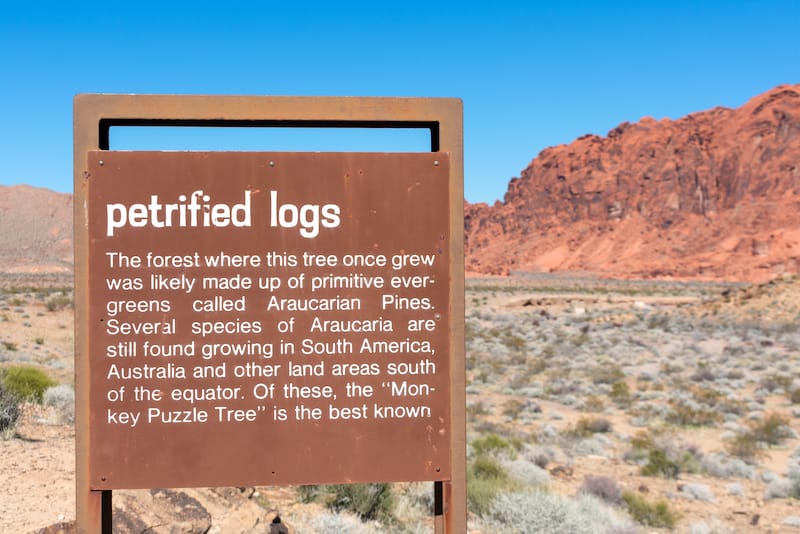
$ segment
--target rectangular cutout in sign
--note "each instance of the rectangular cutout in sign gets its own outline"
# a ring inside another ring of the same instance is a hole
[[[122,152],[90,151],[88,155],[90,420],[89,482],[93,489],[300,484],[451,479],[450,395],[451,345],[449,156],[443,153],[392,153]]]

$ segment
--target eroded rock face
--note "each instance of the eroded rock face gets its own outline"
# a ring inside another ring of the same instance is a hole
[[[778,87],[753,99],[739,109],[717,108],[675,120],[645,118],[635,124],[623,123],[602,137],[587,134],[571,143],[543,150],[519,176],[511,181],[503,202],[490,206],[483,204],[465,205],[467,271],[499,275],[513,271],[588,271],[615,277],[658,277],[763,280],[786,272],[797,273],[800,252],[800,85]]]

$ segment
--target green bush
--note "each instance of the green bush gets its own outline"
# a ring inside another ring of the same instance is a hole
[[[474,476],[484,479],[492,478],[500,480],[506,480],[508,477],[507,473],[503,466],[495,459],[488,456],[482,455],[475,458],[471,465],[471,469]]]
[[[0,382],[5,390],[22,400],[30,400],[41,403],[44,391],[55,384],[43,371],[31,366],[13,366],[0,371]]]
[[[672,529],[680,517],[678,513],[671,510],[667,501],[663,500],[651,503],[641,496],[631,492],[623,492],[622,499],[626,508],[631,517],[640,524],[647,526],[668,528]]]
[[[662,476],[666,478],[676,478],[680,470],[680,466],[675,462],[671,461],[663,451],[659,449],[650,449],[648,456],[648,463],[642,467],[642,474],[646,476]]]
[[[303,485],[297,487],[297,491],[300,502],[306,504],[314,502],[320,497],[321,493],[321,486],[317,485]]]
[[[378,520],[384,522],[389,522],[393,519],[394,499],[390,483],[368,483],[366,484],[339,484],[327,486],[328,495],[326,499],[326,505],[331,509],[337,512],[345,511],[350,512],[358,516],[363,520]]]
[[[616,405],[623,406],[631,403],[631,395],[630,388],[626,382],[622,381],[619,381],[612,384],[609,396]]]
[[[503,453],[513,457],[516,453],[511,442],[495,434],[487,434],[486,436],[477,439],[472,442],[472,448],[476,455],[493,454]]]
[[[517,484],[511,480],[506,470],[498,460],[486,454],[479,454],[467,467],[467,497],[470,510],[482,516],[488,512],[498,494],[514,488]]]
[[[615,364],[603,364],[592,371],[592,382],[595,384],[612,384],[619,383],[624,380],[625,374],[619,366]]]

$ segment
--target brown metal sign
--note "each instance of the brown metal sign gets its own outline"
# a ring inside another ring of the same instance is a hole
[[[92,489],[293,484],[378,481],[449,480],[451,476],[450,215],[449,155],[442,153],[214,153],[89,151],[88,164],[89,483]]]

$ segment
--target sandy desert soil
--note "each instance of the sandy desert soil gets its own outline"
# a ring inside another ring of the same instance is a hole
[[[675,532],[800,532],[799,501],[789,496],[800,483],[800,455],[798,390],[800,386],[800,284],[795,278],[761,286],[667,282],[608,281],[553,276],[469,279],[466,298],[469,465],[480,456],[477,444],[491,435],[512,445],[508,450],[489,451],[515,481],[571,498],[585,486],[587,474],[613,481],[618,490],[633,492],[652,502],[662,499],[679,515]],[[0,467],[5,484],[0,485],[0,532],[34,532],[46,526],[74,519],[74,429],[63,409],[27,404],[20,424],[0,440]],[[0,290],[0,366],[23,363],[40,367],[59,384],[73,384],[71,307],[58,308],[49,302],[70,292],[55,285],[47,288]],[[313,519],[326,513],[320,503],[302,504],[293,488],[189,489],[180,493],[185,500],[200,503],[210,532],[262,532],[278,509],[295,532],[320,532]],[[396,514],[402,520],[393,526],[364,525],[362,532],[432,532],[428,516],[403,496]],[[755,439],[755,456],[731,454],[737,436],[755,435],[760,423],[776,416],[781,430],[772,444]],[[130,517],[147,521],[146,510],[164,496],[148,492],[115,493],[115,504]],[[491,514],[470,511],[470,533],[491,532]],[[668,469],[650,476],[644,474],[655,450],[662,452]],[[668,531],[664,528],[641,526],[641,532]],[[624,517],[623,505],[607,505]],[[497,491],[526,489],[518,484]]]

